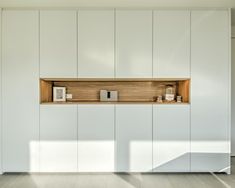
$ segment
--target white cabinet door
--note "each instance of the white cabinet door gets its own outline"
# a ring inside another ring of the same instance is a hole
[[[78,172],[113,172],[115,164],[114,157],[114,105],[79,105],[78,108]]]
[[[77,77],[77,15],[76,11],[60,11],[54,10],[46,11],[40,11],[40,76],[46,78],[64,78],[68,77],[70,78]]]
[[[232,114],[231,112],[232,121],[231,136],[232,136],[231,141],[232,142],[231,145],[231,150],[232,156],[235,156],[235,38],[233,38],[232,41],[232,84],[231,82],[232,90]],[[234,31],[235,33],[235,30]]]
[[[192,11],[191,20],[192,18],[192,43],[191,50],[192,52],[191,67],[191,140],[192,138],[191,149],[192,154],[191,161],[191,171],[213,171],[217,172],[222,171],[229,172],[230,162],[230,123],[229,119],[230,93],[230,79],[229,34],[229,12],[225,10],[218,10],[216,11]]]
[[[0,98],[1,96],[0,101],[0,119],[2,120],[2,57],[0,54],[0,59],[1,57],[0,62]],[[2,9],[0,9],[0,41],[2,45]],[[0,144],[2,147],[2,122],[1,120],[0,123]],[[0,161],[2,161],[2,148],[0,151]],[[2,162],[0,165],[0,174],[2,174]],[[2,52],[1,46],[0,49]]]
[[[164,78],[190,78],[190,11],[173,10],[167,11],[163,10],[161,11],[154,11],[154,34],[153,40],[154,38],[153,45],[154,49],[153,50],[153,77]]]
[[[40,108],[40,172],[77,172],[77,105],[41,105]]]
[[[116,13],[116,77],[122,77],[127,78],[132,77],[137,78],[152,77],[152,11],[148,10],[117,10]]]
[[[114,10],[79,10],[78,15],[78,77],[89,77],[87,78],[95,77],[99,77],[104,78],[108,77],[113,78],[114,76]]]
[[[27,172],[38,171],[39,165],[39,149],[38,145],[39,139],[39,39],[39,12],[29,10],[25,11],[8,10],[3,11],[2,46],[2,84],[3,117],[3,143],[2,147],[3,155],[3,172]]]
[[[116,152],[117,152],[116,156],[117,162],[117,172],[152,172],[152,105],[116,105],[116,142],[117,148]]]
[[[153,171],[158,172],[190,172],[190,105],[154,105],[153,108]]]

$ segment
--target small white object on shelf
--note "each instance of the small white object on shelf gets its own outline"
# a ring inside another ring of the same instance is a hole
[[[168,101],[173,101],[175,96],[174,93],[174,89],[172,85],[167,85],[166,87],[165,100]]]
[[[162,103],[163,102],[162,97],[161,95],[157,97],[157,101],[158,103]]]
[[[53,87],[53,101],[56,102],[65,102],[66,100],[66,87]]]
[[[177,96],[177,102],[180,103],[182,102],[182,96]]]
[[[100,90],[100,101],[118,101],[118,91],[114,91]]]
[[[72,99],[72,94],[66,94],[66,99]]]

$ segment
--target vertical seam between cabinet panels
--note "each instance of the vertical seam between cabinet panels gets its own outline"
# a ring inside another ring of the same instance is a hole
[[[153,70],[153,61],[154,55],[153,57],[154,49],[154,10],[152,10],[152,78],[154,77]],[[153,143],[154,145],[153,133],[154,129],[153,128],[153,114],[154,116],[153,111],[153,103],[152,106],[152,171],[151,169],[152,173],[154,170],[154,166],[153,161],[154,153],[153,155],[154,150]]]
[[[231,118],[231,90],[231,85],[232,81],[231,80],[232,62],[231,51],[232,47],[231,38],[231,9],[228,9],[228,27],[229,25],[228,32],[229,32],[228,35],[229,36],[228,43],[228,58],[229,56],[228,62],[229,66],[228,67],[228,91],[229,89],[228,94],[228,134],[227,132],[228,137],[229,145],[228,143],[229,159],[230,163],[229,161],[230,170],[229,175],[231,172],[231,163],[230,159],[231,153],[231,137],[232,139],[231,132],[231,127],[232,123]]]
[[[79,52],[78,45],[78,39],[79,41],[78,32],[78,28],[79,30],[78,25],[78,13],[79,9],[77,10],[76,11],[76,71],[77,79],[79,75],[78,66],[78,62],[79,64],[78,59],[78,50]]]
[[[190,39],[189,38],[190,44],[190,49],[189,56],[190,68],[189,66],[190,70],[190,92],[189,90],[190,94],[190,101],[189,105],[190,103],[189,110],[189,127],[190,125],[189,132],[190,136],[189,137],[190,141],[189,139],[189,157],[190,155],[189,160],[189,169],[190,173],[192,171],[191,169],[192,153],[191,147],[192,141],[191,131],[192,127],[191,126],[191,111],[192,99],[191,92],[192,94],[191,90],[192,86],[191,71],[191,60],[192,62],[191,58],[192,60],[191,56],[192,57],[191,53],[192,41],[191,36],[192,36],[191,32],[192,34],[192,27],[191,10],[190,13],[190,26],[189,31],[190,29],[189,33]]]
[[[0,148],[1,154],[1,173],[3,173],[3,76],[2,72],[3,74],[2,67],[3,69],[2,62],[3,62],[2,59],[3,61],[2,54],[3,56],[2,50],[3,44],[2,46],[3,32],[3,16],[2,11],[3,11],[1,8],[1,33],[0,37],[2,38],[0,38],[1,44],[0,43],[1,50],[0,54],[1,56],[0,60],[1,66],[0,64],[1,70],[1,97],[0,95],[1,99],[0,97],[1,103],[1,125],[0,129],[1,133],[0,136],[1,134],[1,150]]]
[[[152,172],[154,172],[154,107],[155,107],[152,103]],[[154,10],[152,10],[152,79],[154,76],[154,69],[153,71],[154,67]]]
[[[78,46],[78,37],[79,39],[78,34],[78,13],[79,9],[77,10],[76,11],[76,50],[77,62],[76,60],[77,64],[77,67],[76,65],[77,71],[76,70],[77,74],[77,79],[78,77],[78,71],[79,73],[78,68],[78,49],[79,51]]]
[[[117,132],[116,129],[116,104],[114,104],[114,172],[117,172],[117,147],[116,132]]]
[[[41,46],[41,42],[40,39],[41,41],[40,35],[41,25],[40,20],[41,22],[40,16],[41,18],[41,12],[39,9],[38,14],[38,27],[39,25],[38,31],[39,31],[38,35],[39,49],[38,48],[39,52],[39,57],[38,55],[39,59],[39,92],[40,90],[40,81],[41,65],[41,49],[40,51]],[[39,103],[39,149],[38,147],[39,155],[39,172],[41,172],[41,132],[40,134],[41,126],[41,114],[40,101]],[[40,98],[38,99],[40,100]]]
[[[154,150],[154,146],[153,148],[154,141],[153,137],[154,133],[154,129],[153,126],[154,128],[153,122],[153,118],[154,114],[153,109],[154,111],[154,106],[152,103],[152,170],[150,171],[154,172],[154,164],[153,160],[154,154],[153,155]]]
[[[77,147],[76,145],[77,149],[77,168],[76,166],[77,170],[76,169],[77,173],[79,171],[78,167],[79,169],[78,161],[78,157],[79,153],[78,148],[79,150],[79,142],[78,144],[79,141],[78,136],[79,138],[79,133],[77,132],[79,132],[78,128],[79,124],[78,122],[79,118],[78,115],[79,117],[79,111],[78,113],[79,109],[78,111],[78,105],[76,105],[76,110],[77,124],[77,131],[76,129],[77,133]]]
[[[79,51],[78,47],[79,49],[78,45],[79,35],[78,37],[79,32],[77,31],[79,30],[78,26],[79,28],[78,23],[79,9],[77,9],[76,12],[76,48],[77,62],[76,66],[77,72],[76,70],[77,74],[77,79],[79,75],[78,64],[79,63],[78,56],[78,52]],[[77,122],[77,168],[76,166],[77,170],[75,171],[79,172],[79,163],[78,165],[79,161],[79,122],[78,124],[79,120],[79,112],[78,105],[76,105],[76,110],[77,108],[76,112]]]
[[[153,56],[154,52],[154,10],[152,10],[152,79],[154,77],[154,73],[153,75],[154,71],[153,69],[154,59],[154,54]]]
[[[116,7],[114,10],[114,78],[116,78],[116,63],[117,65],[116,60],[116,55],[117,57],[116,52]]]

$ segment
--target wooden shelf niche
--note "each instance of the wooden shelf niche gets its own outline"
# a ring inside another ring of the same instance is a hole
[[[41,103],[50,103],[54,104],[73,103],[156,103],[157,96],[162,95],[164,100],[165,90],[167,85],[172,85],[175,92],[175,96],[182,95],[182,103],[176,103],[176,101],[170,102],[164,102],[160,104],[170,104],[174,103],[176,104],[189,103],[190,101],[189,97],[190,79],[40,79],[40,85]],[[53,86],[62,87],[66,87],[66,94],[72,94],[73,98],[74,99],[68,100],[65,102],[53,102]],[[118,102],[100,102],[100,90],[118,91]]]

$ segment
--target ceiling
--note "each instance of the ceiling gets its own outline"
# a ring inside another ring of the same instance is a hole
[[[120,7],[126,7],[126,6],[130,7],[137,6],[147,6],[174,7],[235,7],[235,0],[0,0],[0,5],[4,7],[36,7],[40,6],[40,7],[44,6],[49,7],[47,6],[54,7],[61,7],[68,6],[66,7],[77,6],[90,6],[97,7],[97,6],[101,7],[105,6]]]
[[[198,7],[196,8],[209,7],[214,7],[212,8],[223,7],[234,8],[232,12],[232,19],[233,25],[235,25],[235,0],[0,0],[0,7],[41,7],[39,8],[46,7],[158,7],[165,8],[163,7],[174,8],[183,8],[187,7],[191,8]]]

